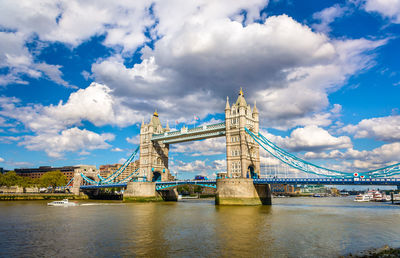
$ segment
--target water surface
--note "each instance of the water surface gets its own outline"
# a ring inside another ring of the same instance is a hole
[[[101,203],[81,201],[78,207],[49,207],[43,201],[19,202],[0,202],[0,257],[123,257],[130,256],[165,257],[186,257],[190,256],[203,257],[334,257],[388,244],[394,247],[400,247],[400,207],[382,203],[354,203],[351,198],[275,198],[272,206],[254,206],[250,207],[232,206],[215,206],[213,200],[187,200],[176,203],[127,203],[107,202]]]

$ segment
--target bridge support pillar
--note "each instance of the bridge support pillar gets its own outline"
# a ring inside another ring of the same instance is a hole
[[[178,192],[176,188],[172,188],[174,189],[161,190],[157,191],[158,193],[164,201],[178,201]]]
[[[269,184],[254,184],[252,179],[238,178],[231,179],[217,179],[217,189],[215,201],[216,205],[271,205],[271,192]]]
[[[81,194],[80,189],[81,184],[82,186],[82,181],[83,181],[81,176],[80,173],[74,173],[74,177],[73,184],[70,190],[74,195],[79,195]]]
[[[123,196],[123,200],[126,201],[162,201],[162,199],[156,191],[156,187],[155,182],[129,182],[127,185],[127,189],[124,191]]]

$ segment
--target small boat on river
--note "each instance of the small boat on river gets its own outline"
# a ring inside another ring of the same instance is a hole
[[[69,200],[68,199],[64,199],[61,201],[54,201],[46,204],[49,206],[77,206],[78,204],[74,202],[69,202]]]
[[[354,201],[359,202],[367,202],[371,201],[371,196],[368,194],[360,194],[355,197]]]

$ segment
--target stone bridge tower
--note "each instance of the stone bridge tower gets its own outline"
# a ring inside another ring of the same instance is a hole
[[[155,134],[162,134],[170,131],[168,124],[165,128],[163,128],[159,119],[157,111],[156,113],[155,111],[149,123],[145,124],[143,120],[140,131],[140,154],[139,177],[145,177],[147,181],[164,181],[171,180],[170,172],[168,168],[168,164],[169,144],[165,144],[161,142],[151,141],[152,135]]]
[[[253,109],[246,102],[242,88],[235,103],[230,106],[228,97],[226,102],[225,113],[226,137],[226,144],[227,176],[230,178],[252,178],[260,176],[260,167],[259,146],[245,131],[245,127],[246,127],[257,135],[259,131],[259,115],[255,102]]]

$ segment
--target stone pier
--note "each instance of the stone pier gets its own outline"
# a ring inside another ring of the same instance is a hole
[[[155,182],[129,182],[127,185],[127,189],[124,191],[123,196],[124,201],[161,201],[162,199],[156,190]]]
[[[174,189],[161,190],[157,191],[158,193],[164,201],[178,201],[178,193],[176,188],[172,188]]]
[[[229,179],[217,179],[217,190],[215,200],[216,205],[271,205],[271,194],[270,185],[264,184],[255,185],[252,179],[238,178],[233,178]]]

